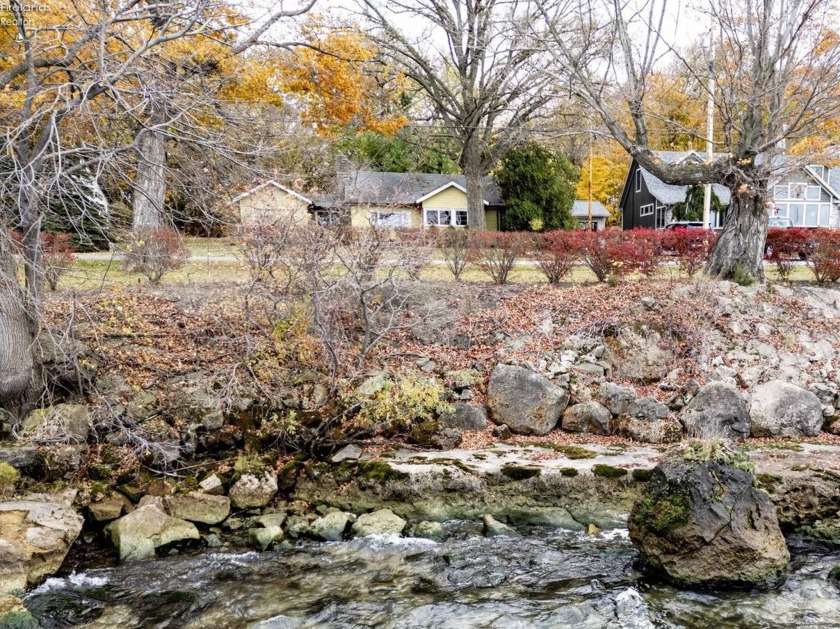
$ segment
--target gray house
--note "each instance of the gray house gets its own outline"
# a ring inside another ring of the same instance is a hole
[[[773,205],[769,208],[772,215],[791,218],[795,226],[812,227],[840,227],[840,168],[829,168],[819,165],[800,166],[789,168],[784,167],[785,157],[778,157],[778,175],[771,186],[771,199]],[[673,221],[673,206],[685,200],[688,186],[667,184],[640,166],[634,158],[630,167],[619,202],[624,230],[641,227],[660,229]],[[680,164],[689,161],[703,161],[706,156],[695,151],[658,151],[654,154],[666,163]],[[716,184],[712,188],[724,207],[729,206],[730,194],[726,187]],[[711,218],[712,227],[722,227],[725,219],[725,212],[713,212]]]

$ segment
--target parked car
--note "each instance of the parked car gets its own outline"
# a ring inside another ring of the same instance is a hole
[[[792,219],[788,217],[770,217],[768,223],[768,228],[773,228],[788,229],[794,227]]]

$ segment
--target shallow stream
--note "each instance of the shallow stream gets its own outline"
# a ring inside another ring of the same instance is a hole
[[[634,568],[636,553],[623,530],[590,535],[568,531],[532,530],[523,538],[485,538],[468,534],[461,524],[449,523],[453,537],[441,544],[419,539],[373,538],[335,543],[308,543],[281,551],[181,555],[52,578],[27,596],[24,603],[46,627],[265,629],[340,628],[359,627],[453,629],[475,628],[524,629],[528,628],[623,629],[674,627],[727,629],[840,627],[840,588],[826,578],[829,570],[840,562],[840,554],[802,545],[792,547],[793,560],[785,581],[774,589],[736,592],[690,592],[651,582]]]

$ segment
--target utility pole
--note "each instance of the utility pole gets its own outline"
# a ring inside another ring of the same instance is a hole
[[[593,231],[593,207],[592,203],[593,177],[593,138],[590,130],[589,141],[589,171],[588,194],[588,217],[587,230]]]
[[[715,56],[714,27],[710,28],[709,75],[708,85],[706,147],[707,159],[710,164],[713,160],[714,106],[715,77],[714,60]],[[704,187],[703,220],[703,229],[707,231],[710,227],[710,217],[712,185],[708,183]]]

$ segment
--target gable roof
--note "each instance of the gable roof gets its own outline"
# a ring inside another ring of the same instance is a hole
[[[368,171],[355,171],[349,175],[344,187],[344,195],[339,194],[337,200],[353,204],[410,205],[416,204],[450,187],[455,187],[466,193],[466,181],[464,175],[454,175],[419,173],[399,173]],[[501,191],[492,176],[484,176],[482,180],[482,189],[485,205],[503,205]]]
[[[649,191],[654,198],[664,205],[670,205],[685,201],[688,186],[668,184],[664,182],[641,167],[642,176]],[[730,201],[730,192],[728,188],[719,184],[712,184],[713,190],[723,205],[729,205]]]
[[[295,191],[288,188],[272,180],[270,180],[253,188],[233,198],[230,202],[235,203],[254,194],[263,189],[269,186],[271,186],[281,190],[295,197],[308,204],[312,204],[312,200]]]
[[[571,212],[572,216],[576,218],[588,218],[588,200],[574,200]],[[592,214],[594,218],[608,218],[610,214],[609,210],[604,205],[598,201],[592,200]]]

